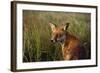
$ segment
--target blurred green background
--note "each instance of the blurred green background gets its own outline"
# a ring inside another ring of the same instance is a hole
[[[65,22],[69,22],[70,24],[69,28],[68,29],[69,32],[73,35],[74,35],[79,38],[85,47],[85,48],[87,52],[87,58],[90,59],[91,57],[91,51],[90,53],[91,47],[90,48],[91,44],[91,22],[90,24],[91,20],[91,14],[87,13],[83,13],[67,12],[58,12],[42,11],[37,11],[27,10],[23,10],[23,62],[31,62],[48,61],[56,61],[63,60],[61,49],[61,48],[60,44],[57,43],[55,44],[50,41],[51,37],[51,29],[49,25],[48,24],[48,23],[52,23],[58,25],[58,26],[67,23]]]

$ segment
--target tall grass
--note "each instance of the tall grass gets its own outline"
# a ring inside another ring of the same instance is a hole
[[[23,36],[24,34],[23,39],[24,37],[23,44],[23,62],[30,62],[47,61],[52,61],[63,60],[61,49],[61,46],[57,43],[58,44],[54,44],[50,42],[51,34],[51,30],[49,25],[47,24],[50,23],[50,22],[55,24],[59,26],[59,25],[66,24],[64,23],[68,22],[70,23],[70,27],[68,29],[69,32],[79,38],[82,42],[86,48],[87,50],[87,57],[90,58],[90,44],[91,46],[90,41],[91,34],[90,29],[91,29],[90,20],[90,14],[86,13],[76,13],[60,12],[51,12],[39,11],[23,10]]]

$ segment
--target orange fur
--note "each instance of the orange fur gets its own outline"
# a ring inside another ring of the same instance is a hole
[[[74,36],[67,33],[66,37],[67,35],[67,37],[64,43],[60,45],[62,46],[62,50],[63,56],[65,60],[78,59],[79,59],[79,55],[80,49],[76,47],[80,44],[79,40],[80,39],[78,39]]]
[[[64,28],[60,27],[59,28],[54,25],[55,24],[50,23],[50,24],[52,31],[52,36],[51,40],[54,42],[60,42],[60,43],[62,47],[62,53],[64,60],[71,60],[84,59],[86,54],[84,47],[81,45],[80,40],[76,37],[72,35],[68,32],[66,31],[69,25],[68,23],[65,27],[64,25]]]

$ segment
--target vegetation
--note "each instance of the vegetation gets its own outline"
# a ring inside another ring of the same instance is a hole
[[[84,45],[87,51],[87,57],[90,58],[90,42],[91,44],[90,40],[91,35],[90,28],[91,30],[90,19],[90,14],[88,13],[78,13],[72,12],[74,13],[70,12],[71,13],[67,12],[58,12],[42,11],[35,11],[27,10],[23,10],[23,40],[24,38],[23,43],[23,62],[31,62],[48,61],[56,61],[63,60],[61,49],[61,47],[58,43],[54,44],[50,41],[51,37],[51,30],[49,25],[48,24],[49,22],[53,23],[57,25],[61,25],[67,23],[65,22],[69,22],[70,23],[70,27],[68,29],[69,32],[79,38],[80,38],[80,39]]]

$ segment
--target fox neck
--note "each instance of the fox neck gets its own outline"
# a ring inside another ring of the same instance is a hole
[[[65,35],[65,37],[62,42],[60,42],[62,49],[64,49],[66,44],[67,45],[68,45],[70,37],[71,36],[70,33],[67,32]]]
[[[64,45],[68,38],[69,33],[65,33],[61,39],[63,40],[59,43],[62,45]]]

